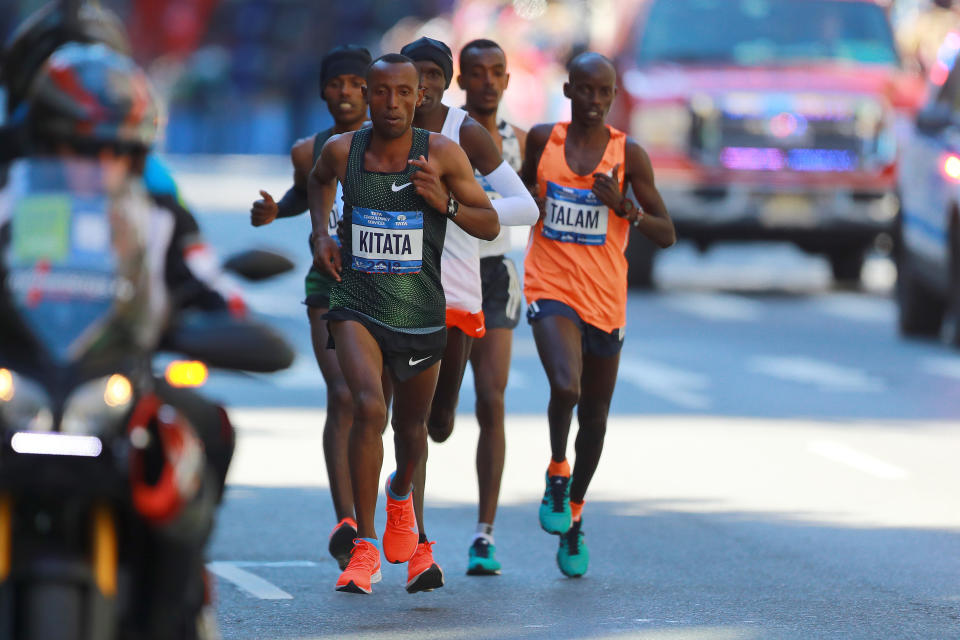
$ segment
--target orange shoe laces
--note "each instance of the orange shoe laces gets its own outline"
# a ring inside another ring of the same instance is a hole
[[[379,558],[379,551],[376,546],[364,540],[357,539],[351,552],[351,558],[348,565],[347,570],[352,570],[361,569],[371,574],[375,572]]]
[[[418,531],[416,524],[415,514],[412,508],[408,508],[408,503],[397,501],[392,499],[387,501],[386,507],[388,524],[391,528],[398,528],[403,532]]]

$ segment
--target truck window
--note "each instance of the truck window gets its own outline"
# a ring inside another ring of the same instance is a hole
[[[899,65],[891,28],[883,8],[874,3],[831,0],[655,0],[649,12],[636,54],[639,65],[662,63],[727,64],[742,66],[762,66],[824,61],[859,64]]]

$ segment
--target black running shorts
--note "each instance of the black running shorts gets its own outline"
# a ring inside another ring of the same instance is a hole
[[[623,327],[607,332],[584,322],[573,308],[566,304],[556,300],[547,299],[534,301],[528,305],[527,312],[528,323],[532,324],[545,317],[558,315],[568,318],[576,324],[581,333],[582,339],[582,352],[598,357],[611,357],[617,355],[622,348],[625,331]]]
[[[513,329],[519,324],[522,306],[522,295],[519,276],[515,264],[510,258],[501,255],[481,258],[480,265],[482,292],[482,308],[487,330],[500,328]]]
[[[322,316],[329,322],[342,321],[356,321],[365,327],[377,342],[383,355],[385,363],[392,372],[397,381],[403,382],[428,369],[441,359],[446,346],[447,332],[445,327],[433,332],[424,334],[400,332],[386,326],[361,313],[345,308],[335,308]],[[335,348],[333,332],[329,331],[327,348]]]

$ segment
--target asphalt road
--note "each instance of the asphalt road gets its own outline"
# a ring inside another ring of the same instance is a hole
[[[476,481],[473,466],[476,437],[471,381],[465,381],[456,431],[448,443],[430,448],[426,524],[448,584],[436,592],[407,595],[405,566],[387,566],[371,597],[333,592],[338,569],[326,552],[327,535],[334,522],[321,450],[324,392],[310,349],[301,291],[306,265],[306,219],[280,221],[264,229],[251,229],[243,216],[209,211],[201,219],[207,234],[223,253],[255,244],[278,247],[298,260],[298,272],[250,289],[251,306],[288,335],[300,355],[290,371],[268,377],[215,374],[207,389],[229,406],[241,436],[210,557],[219,578],[219,620],[225,639],[402,638],[712,638],[960,638],[960,466],[955,462],[960,443],[960,355],[942,345],[901,341],[896,335],[890,264],[880,257],[869,261],[864,292],[833,291],[825,262],[778,245],[728,246],[702,257],[682,245],[665,253],[658,265],[659,292],[630,296],[627,333],[603,459],[588,495],[583,521],[592,561],[586,577],[564,579],[555,566],[556,539],[540,531],[536,514],[547,457],[546,384],[527,325],[517,328],[507,399],[508,456],[495,536],[504,574],[490,579],[465,576],[466,553],[475,522]],[[383,476],[393,468],[388,438]]]

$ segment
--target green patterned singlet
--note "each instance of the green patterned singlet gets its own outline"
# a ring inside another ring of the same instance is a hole
[[[440,264],[447,223],[447,217],[429,206],[416,191],[409,178],[417,168],[411,165],[398,174],[364,171],[364,158],[373,129],[365,128],[354,133],[349,153],[344,184],[343,235],[341,253],[343,264],[342,281],[331,288],[330,309],[344,308],[359,312],[394,330],[419,333],[426,329],[439,329],[445,327],[445,300],[441,283]],[[428,157],[429,132],[414,127],[409,158]]]

